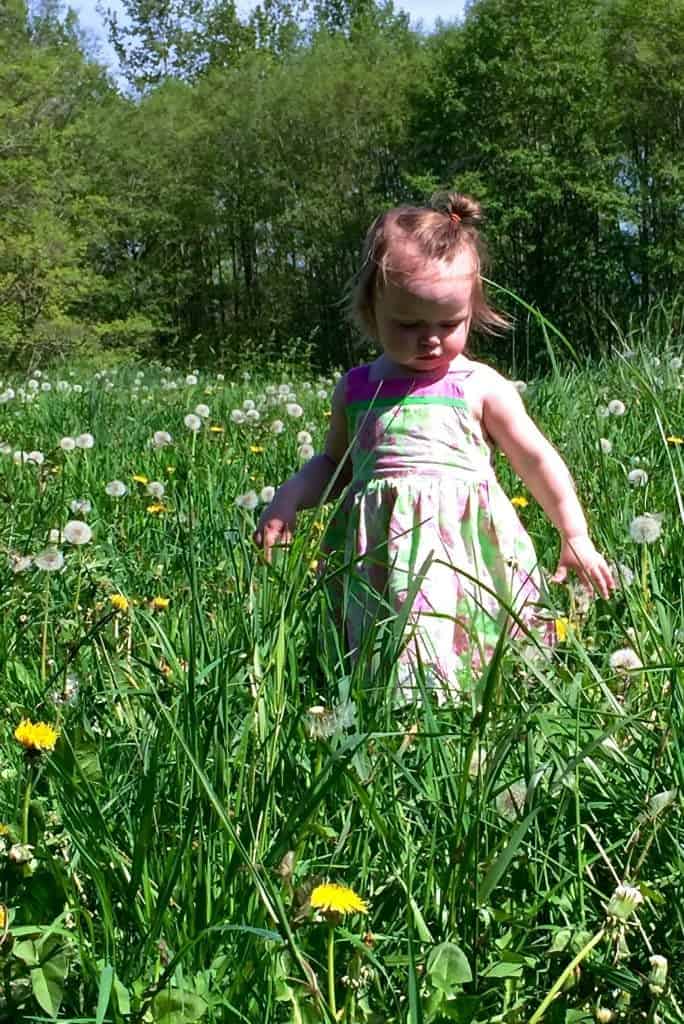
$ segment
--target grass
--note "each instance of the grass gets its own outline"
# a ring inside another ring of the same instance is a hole
[[[53,389],[0,404],[0,431],[10,448],[0,464],[3,547],[0,630],[4,707],[0,736],[0,891],[6,934],[0,946],[0,1020],[275,1022],[577,1022],[601,1019],[681,1021],[683,1015],[682,826],[682,584],[684,376],[664,341],[592,367],[578,368],[559,351],[557,373],[528,387],[525,401],[570,465],[598,544],[620,568],[624,584],[614,599],[585,606],[575,587],[555,587],[559,611],[570,619],[569,635],[548,664],[527,663],[502,643],[478,688],[457,707],[394,706],[397,623],[380,623],[374,645],[352,667],[345,658],[325,587],[314,570],[323,512],[303,513],[294,547],[266,566],[249,541],[256,512],[236,506],[235,497],[279,482],[298,465],[296,432],[306,428],[321,445],[332,381],[287,375],[304,416],[289,418],[275,380],[219,382],[210,373],[171,389],[158,365],[96,375],[76,374],[83,391]],[[36,555],[69,519],[87,519],[94,539],[78,548],[62,543],[63,570],[12,572],[12,555]],[[347,885],[369,902],[369,911],[331,921],[310,911],[309,893],[323,879]],[[61,734],[53,752],[28,757],[12,735],[21,718],[50,722]],[[552,528],[532,500],[520,514],[550,572],[559,546]],[[606,915],[611,895],[622,884],[637,888],[643,901],[623,924]],[[642,513],[663,513],[661,536],[649,546],[633,543],[628,526]],[[610,653],[629,646],[644,665],[627,673],[610,667]],[[87,430],[95,434],[94,448],[64,453],[58,440]],[[230,413],[248,398],[257,403],[259,422],[234,423]],[[182,422],[200,401],[212,415],[195,435]],[[668,983],[649,982],[654,954],[670,961]],[[525,493],[499,456],[496,470],[509,495]],[[156,503],[134,474],[165,483],[165,496]],[[12,451],[45,452],[43,465],[14,464]],[[626,479],[636,460],[649,474],[645,487],[631,487]],[[603,418],[598,411],[614,398],[625,402],[625,415]],[[155,429],[171,432],[174,444],[156,450],[149,443]],[[110,499],[104,485],[116,478],[127,483],[128,495]],[[92,502],[87,516],[69,511],[77,497]],[[130,605],[117,612],[110,598],[119,593]],[[168,609],[152,610],[153,597],[169,598]],[[286,423],[281,435],[269,431],[275,417]]]

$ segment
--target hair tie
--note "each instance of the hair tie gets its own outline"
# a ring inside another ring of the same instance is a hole
[[[462,217],[457,213],[453,212],[449,212],[448,216],[451,221],[456,224],[461,223]]]

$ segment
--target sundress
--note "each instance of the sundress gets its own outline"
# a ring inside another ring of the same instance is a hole
[[[493,472],[490,447],[465,397],[470,369],[451,370],[438,379],[412,378],[370,380],[370,365],[354,368],[346,374],[346,412],[353,471],[352,480],[332,520],[326,544],[345,559],[343,615],[350,655],[357,657],[369,635],[383,622],[401,622],[402,635],[397,658],[399,699],[418,699],[418,690],[433,689],[440,703],[470,689],[490,660],[503,630],[531,650],[549,653],[555,641],[554,620],[532,542]]]

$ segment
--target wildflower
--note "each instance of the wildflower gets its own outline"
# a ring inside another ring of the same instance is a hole
[[[682,358],[678,356],[675,356],[670,359],[669,364],[670,368],[675,371],[678,371],[682,368],[683,362]]]
[[[21,450],[16,450],[13,455],[13,460],[16,465],[22,464],[26,461],[27,453]]]
[[[277,390],[279,395],[282,397],[287,397],[290,393],[290,385],[287,383],[283,383],[279,385]]]
[[[652,543],[656,541],[660,535],[662,530],[662,514],[645,513],[645,514],[635,517],[630,524],[629,531],[632,540],[638,543]]]
[[[40,722],[34,724],[28,719],[22,719],[16,728],[14,734],[15,738],[27,751],[53,751],[59,734],[53,727],[46,723]]]
[[[255,445],[251,445],[250,448],[250,452],[257,454],[263,453],[265,449],[264,448],[263,446]]]
[[[191,413],[184,416],[184,425],[191,431],[195,433],[201,429],[202,425],[202,420],[198,415]]]
[[[251,399],[245,399],[243,402],[243,409],[246,411],[250,411],[255,409],[255,402]]]
[[[495,804],[497,811],[502,817],[508,821],[512,821],[516,820],[524,809],[527,793],[527,786],[523,780],[518,780],[499,793],[495,800]]]
[[[621,648],[611,653],[609,660],[609,665],[614,671],[622,673],[637,670],[643,668],[643,663],[635,651],[630,648]]]
[[[307,445],[311,444],[312,440],[312,435],[306,430],[302,430],[297,433],[297,443],[300,445],[308,444]]]
[[[43,392],[47,392],[51,391],[52,387],[51,383],[47,381],[45,381],[41,383],[41,391]]]
[[[634,581],[634,573],[628,566],[622,563],[610,563],[609,568],[614,580],[623,588],[631,586]]]
[[[83,390],[83,386],[81,384],[75,383],[72,389],[75,394],[81,394]]]
[[[15,552],[10,552],[8,556],[10,564],[11,571],[16,574],[26,571],[32,566],[32,560],[31,556],[21,555]]]
[[[566,641],[569,633],[569,620],[566,616],[555,618],[555,631],[557,640],[562,643]]]
[[[242,410],[238,409],[233,409],[230,415],[230,418],[233,423],[240,424],[245,422],[245,415]]]
[[[166,511],[166,507],[160,503],[153,503],[148,505],[146,509],[147,513],[151,515],[161,515]]]
[[[44,463],[45,457],[42,452],[35,450],[26,453],[25,460],[28,463],[32,463],[36,465],[41,465]]]
[[[0,442],[0,454],[4,455],[8,455],[12,454],[12,449],[11,445],[7,442]]]
[[[37,568],[49,572],[62,570],[64,563],[64,556],[61,552],[53,548],[48,548],[34,557],[34,563]]]
[[[246,412],[245,416],[248,421],[253,422],[258,422],[260,419],[260,412],[256,409],[251,409]]]
[[[65,541],[73,545],[78,546],[84,545],[88,543],[92,540],[92,530],[88,524],[79,520],[72,520],[66,523],[63,533]]]
[[[79,678],[73,674],[68,673],[61,690],[54,691],[52,695],[53,704],[59,705],[67,705],[75,703],[77,699],[80,686]]]
[[[76,446],[82,449],[90,449],[94,447],[95,440],[93,435],[87,432],[79,435],[75,438]]]
[[[185,376],[185,381],[186,385],[191,386],[195,386],[198,382],[198,378],[196,374],[192,373]]]
[[[160,431],[155,431],[152,438],[152,446],[156,449],[164,447],[172,443],[172,435],[166,431]]]
[[[27,384],[27,386],[30,391],[37,391],[40,385],[38,381],[34,379],[30,379]]]
[[[282,420],[276,419],[271,424],[270,428],[272,432],[277,435],[281,434],[285,430],[285,425]]]
[[[71,386],[68,381],[64,380],[58,380],[56,387],[57,391],[63,393],[69,391]]]
[[[595,1018],[598,1024],[610,1024],[617,1019],[614,1011],[607,1007],[603,1006],[595,1008]]]
[[[150,481],[146,487],[147,494],[159,500],[163,498],[165,493],[165,485],[159,481]]]
[[[334,883],[325,883],[315,887],[311,894],[310,901],[312,908],[321,910],[325,914],[336,914],[345,915],[349,913],[368,913],[367,903],[350,888]]]
[[[649,959],[651,970],[648,979],[649,990],[651,995],[658,996],[663,995],[667,983],[668,969],[668,962],[666,958],[660,955],[652,955]]]
[[[30,863],[33,858],[34,845],[14,843],[10,848],[8,852],[8,857],[11,862],[17,865],[24,865]]]
[[[235,499],[235,504],[239,507],[251,511],[255,509],[259,503],[259,497],[253,489],[239,496]]]
[[[608,439],[603,437],[599,439],[599,447],[603,454],[610,454],[612,451],[612,442]]]
[[[146,486],[149,482],[148,478],[143,474],[134,474],[131,479],[135,482]]]
[[[316,397],[321,400],[327,400],[328,396],[328,392],[324,389],[319,389],[316,393]]]
[[[299,458],[304,461],[310,459],[315,455],[315,451],[312,445],[308,444],[303,444],[299,446],[298,451]]]
[[[275,489],[272,485],[267,485],[262,488],[259,497],[261,502],[265,504],[270,504],[274,497],[275,493]]]
[[[128,490],[127,486],[121,480],[112,480],[106,484],[105,491],[108,496],[118,498],[125,496]]]
[[[514,507],[523,508],[528,507],[529,503],[528,499],[521,495],[517,495],[519,496],[515,496],[511,499],[511,503]]]
[[[209,429],[211,433],[220,434],[225,432],[225,428],[223,426],[216,424],[212,424]]]
[[[63,539],[63,534],[61,530],[56,528],[49,529],[48,538],[48,543],[53,545],[62,543]]]
[[[620,399],[614,399],[609,402],[607,407],[610,415],[621,416],[625,414],[626,410],[625,404]]]
[[[109,596],[109,601],[111,605],[116,611],[127,612],[130,606],[128,599],[121,594],[116,593]]]
[[[666,437],[666,442],[676,446],[683,445],[684,443],[684,438],[675,435],[671,435]]]
[[[597,416],[602,419],[606,419],[610,416],[610,412],[607,406],[602,405],[597,407],[596,412]]]
[[[305,730],[309,739],[316,741],[330,738],[336,732],[336,720],[334,712],[323,705],[317,705],[309,708],[306,714],[304,725]]]
[[[150,608],[154,611],[163,611],[168,609],[170,602],[169,598],[161,596],[154,596],[150,602]]]
[[[199,403],[195,408],[195,414],[204,420],[210,416],[210,410],[208,406],[203,403]]]
[[[613,894],[606,908],[606,912],[608,916],[622,921],[626,921],[643,901],[643,897],[640,891],[636,888],[628,886],[619,885]]]
[[[69,436],[66,436],[60,439],[59,446],[63,451],[73,451],[76,447],[76,442],[74,438]]]
[[[91,502],[87,499],[80,498],[82,499],[75,499],[71,501],[70,506],[72,513],[77,514],[82,513],[80,514],[86,515],[90,513],[92,509]]]
[[[300,418],[303,414],[303,410],[301,406],[295,402],[288,402],[286,405],[286,411],[288,415],[293,418]]]
[[[216,374],[216,378],[217,382],[223,382],[225,379],[225,375],[220,372]]]
[[[638,487],[645,486],[648,481],[648,475],[646,471],[640,468],[636,468],[629,472],[627,478],[629,483],[633,486]]]

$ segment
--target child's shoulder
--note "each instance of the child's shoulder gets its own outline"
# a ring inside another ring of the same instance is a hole
[[[464,394],[472,411],[480,418],[487,400],[496,397],[505,397],[515,390],[510,381],[495,369],[487,364],[461,355],[454,371],[462,375]]]

